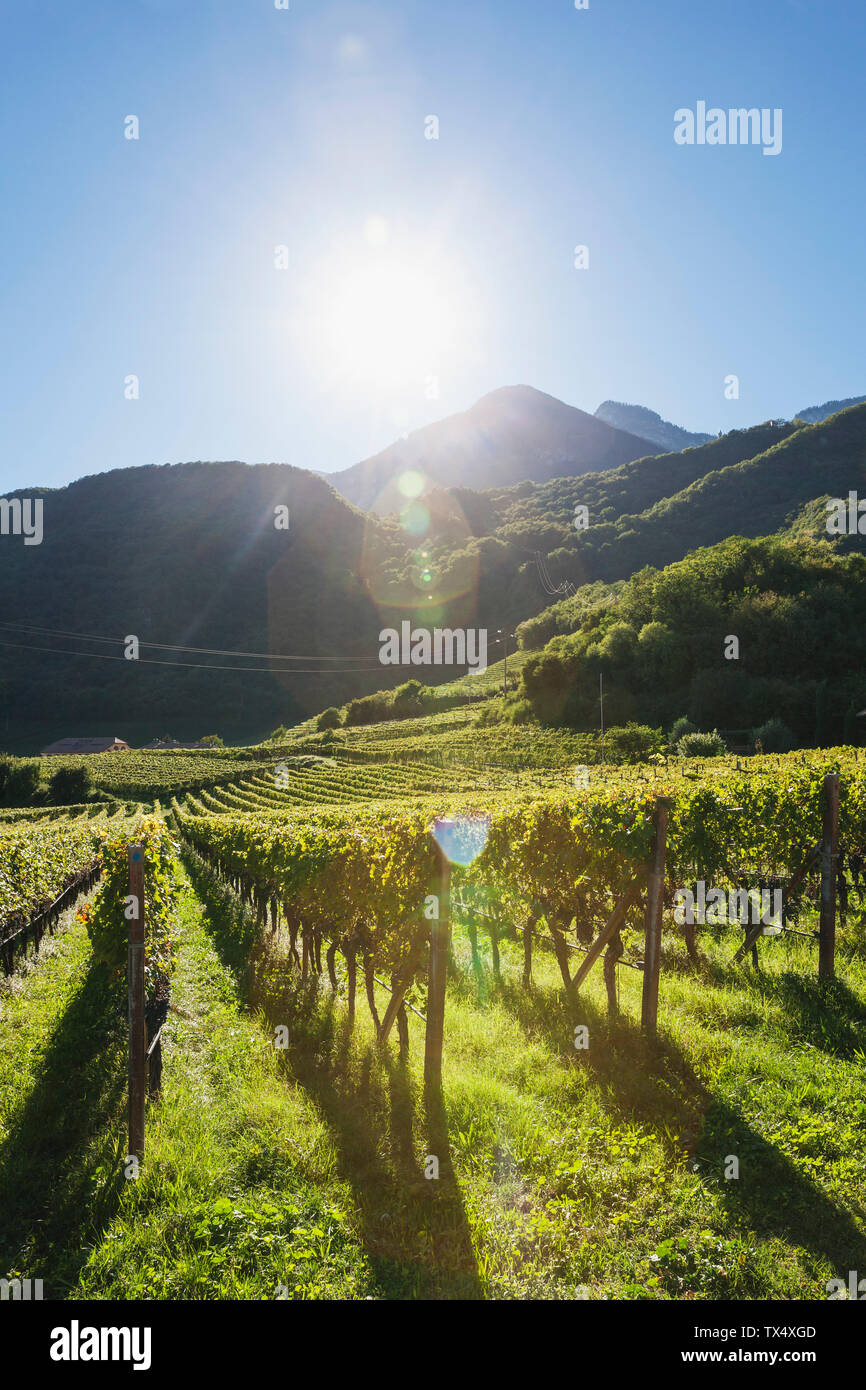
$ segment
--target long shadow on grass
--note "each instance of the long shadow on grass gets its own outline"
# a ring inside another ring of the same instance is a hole
[[[478,1299],[481,1287],[461,1191],[450,1162],[446,1113],[441,1100],[422,1098],[408,1065],[389,1048],[363,1047],[348,1026],[346,1005],[312,983],[306,985],[286,962],[253,945],[254,927],[242,904],[192,855],[186,857],[187,869],[207,909],[210,934],[224,963],[232,970],[251,1005],[262,1011],[269,1025],[288,1024],[291,1044],[283,1056],[287,1073],[311,1096],[328,1125],[337,1151],[340,1176],[351,1186],[362,1235],[381,1296],[394,1299]],[[420,1130],[428,1153],[439,1159],[439,1179],[426,1180],[416,1158],[415,1134]],[[356,1006],[365,1007],[361,986]]]
[[[44,1280],[46,1298],[63,1298],[73,1288],[93,1242],[117,1209],[123,1182],[117,1125],[124,1114],[126,1071],[122,1042],[118,1030],[117,1002],[112,1000],[103,968],[91,965],[79,991],[69,1004],[52,1037],[33,1088],[0,1150],[0,1275],[11,1269]]]
[[[768,1000],[779,1004],[781,1012],[780,1024],[793,1040],[806,1043],[840,1059],[850,1060],[866,1041],[864,1030],[866,1006],[843,978],[819,979],[816,972],[817,958],[813,959],[808,974],[801,969],[771,970],[753,968],[747,961],[736,965],[729,959],[714,959],[701,952],[697,962],[663,958],[663,970],[696,976],[716,987],[741,989],[755,1001],[755,1008],[746,1014],[758,1027],[761,1022],[760,1006]]]
[[[622,1123],[639,1123],[653,1129],[673,1156],[688,1155],[705,1182],[712,1183],[730,1214],[743,1226],[765,1236],[778,1236],[828,1260],[836,1271],[866,1268],[866,1233],[846,1210],[836,1205],[777,1148],[754,1129],[737,1109],[714,1095],[698,1077],[682,1051],[663,1032],[654,1040],[646,1039],[637,1025],[623,1014],[613,1022],[587,998],[566,999],[563,989],[546,987],[527,990],[505,979],[494,989],[528,1034],[542,1041],[566,1063],[589,1070],[609,1112]],[[574,1025],[587,1025],[590,1047],[579,1052],[574,1049]],[[739,1179],[723,1180],[727,1156],[739,1158]],[[458,988],[472,989],[465,979]]]
[[[850,1060],[866,1041],[863,1030],[866,1006],[841,978],[822,980],[817,977],[786,973],[762,976],[758,985],[762,995],[778,1000],[785,1016],[785,1025],[792,1036],[839,1058]]]

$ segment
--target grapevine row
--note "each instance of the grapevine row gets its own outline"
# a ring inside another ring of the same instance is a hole
[[[667,794],[672,802],[668,839],[668,893],[697,876],[718,884],[767,873],[792,877],[821,832],[822,766],[794,767],[785,778],[749,780],[728,774],[710,784],[657,786],[651,791],[618,788],[568,796],[553,792],[534,797],[496,793],[466,812],[464,795],[412,805],[390,804],[287,817],[269,812],[197,817],[179,808],[178,821],[183,837],[255,906],[262,924],[288,923],[291,952],[301,965],[320,969],[323,949],[333,983],[335,952],[345,955],[353,979],[356,959],[368,980],[375,970],[416,977],[424,968],[425,904],[436,891],[437,861],[431,831],[439,820],[437,836],[452,863],[457,899],[532,926],[543,917],[558,948],[567,946],[572,922],[579,941],[590,942],[615,901],[646,863],[652,839],[651,814],[655,794]],[[866,841],[866,775],[851,769],[842,782],[839,837],[846,854],[862,855]],[[627,916],[623,936],[639,927],[639,902]]]

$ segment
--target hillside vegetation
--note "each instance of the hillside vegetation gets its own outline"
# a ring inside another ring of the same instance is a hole
[[[775,717],[787,723],[798,741],[820,745],[858,736],[854,716],[866,702],[866,556],[837,554],[827,542],[776,538],[749,541],[735,538],[696,552],[662,570],[646,569],[625,584],[614,599],[581,617],[573,634],[555,637],[522,665],[520,694],[540,721],[592,728],[597,721],[599,675],[605,677],[605,703],[611,724],[634,719],[667,726],[684,714],[699,727],[746,730]]]
[[[866,488],[866,405],[856,405],[818,424],[769,424],[731,433],[677,454],[632,458],[613,469],[481,492],[464,486],[428,491],[388,518],[359,512],[318,477],[287,465],[198,464],[119,470],[38,495],[46,506],[42,545],[5,544],[0,584],[0,696],[15,751],[34,751],[55,736],[88,729],[124,736],[126,720],[134,727],[200,727],[202,709],[214,730],[259,733],[403,684],[409,674],[428,687],[451,685],[461,671],[442,667],[409,670],[379,663],[380,631],[406,620],[427,627],[484,628],[492,636],[522,624],[521,644],[536,647],[620,601],[620,585],[650,564],[658,570],[735,536],[815,535],[823,499]],[[755,690],[725,705],[715,722],[738,726],[768,704]],[[776,709],[804,738],[820,736],[805,714],[810,691]],[[860,695],[848,685],[846,648],[832,718]],[[822,578],[814,568],[803,575],[807,605],[819,612]],[[614,683],[643,698],[633,673],[613,671]],[[686,611],[664,618],[688,646]],[[141,642],[139,661],[124,658],[129,635]],[[856,535],[834,541],[839,552],[861,549]],[[284,530],[274,524],[279,508],[288,509]],[[442,709],[444,693],[426,707]]]

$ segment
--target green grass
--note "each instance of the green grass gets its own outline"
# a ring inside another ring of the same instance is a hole
[[[279,946],[259,948],[245,910],[192,859],[178,910],[181,952],[165,1046],[164,1099],[148,1109],[147,1161],[137,1182],[122,1178],[125,1138],[123,1041],[106,984],[90,966],[86,937],[74,926],[0,1006],[0,1272],[45,1279],[46,1297],[151,1298],[273,1298],[282,1283],[292,1298],[826,1298],[826,1279],[866,1268],[866,973],[861,925],[840,931],[839,981],[818,984],[814,948],[798,938],[761,942],[761,970],[731,963],[733,936],[700,934],[701,963],[691,966],[678,940],[665,938],[658,1041],[649,1043],[638,1030],[641,975],[620,970],[620,1018],[608,1020],[599,965],[574,1003],[567,1002],[552,958],[536,950],[533,989],[521,987],[522,948],[505,940],[499,980],[483,939],[475,969],[465,932],[457,925],[446,1015],[443,1103],[425,1105],[422,1082],[424,1024],[410,1014],[410,1056],[376,1046],[362,993],[352,1033],[343,993],[300,981]],[[273,1050],[276,1024],[289,1026],[290,1048]],[[577,1023],[589,1026],[589,1049],[572,1046]],[[428,1154],[439,1158],[439,1179],[423,1176]],[[740,1178],[724,1178],[727,1156],[739,1158]]]
[[[38,959],[29,961],[26,975],[13,977],[13,990],[0,996],[0,1230],[0,1275],[43,1277],[46,1297],[62,1297],[75,1283],[85,1250],[105,1222],[114,1197],[97,1178],[110,1158],[123,1113],[125,1068],[122,1044],[103,978],[91,963],[90,943],[83,927],[77,923],[56,938],[44,941]]]
[[[277,1075],[275,1053],[239,1001],[233,977],[217,958],[196,899],[187,887],[181,897],[179,915],[181,958],[165,1042],[164,1100],[148,1107],[146,1160],[138,1180],[124,1178],[126,1152],[123,1038],[114,1001],[103,977],[88,965],[89,945],[80,927],[72,927],[56,955],[44,961],[0,1014],[3,1065],[0,1080],[0,1200],[4,1214],[0,1268],[44,1277],[46,1297],[153,1299],[274,1298],[281,1282],[294,1298],[356,1297],[367,1292],[365,1255],[348,1224],[328,1131],[302,1093],[289,1089]]]

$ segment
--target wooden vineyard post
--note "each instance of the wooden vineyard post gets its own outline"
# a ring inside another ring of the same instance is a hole
[[[818,971],[820,979],[834,977],[835,961],[836,884],[838,854],[839,774],[826,774],[823,786],[823,828],[821,858],[821,887],[819,933],[819,960]]]
[[[439,866],[438,916],[433,918],[431,923],[424,1075],[426,1089],[437,1093],[441,1088],[441,1077],[447,968],[450,932],[450,861],[437,843]]]
[[[144,999],[145,987],[145,959],[144,936],[145,930],[144,851],[142,845],[130,845],[129,850],[128,950],[129,1068],[129,1155],[143,1161],[145,1142],[146,1050]]]
[[[641,1026],[645,1033],[654,1035],[657,1027],[658,997],[660,964],[661,925],[665,870],[667,829],[672,802],[667,798],[657,798],[653,815],[654,837],[648,873],[644,920],[645,938]]]
[[[617,932],[608,945],[605,952],[603,964],[603,974],[607,994],[608,1008],[608,1016],[613,1019],[617,1017],[619,1011],[618,1006],[616,972],[617,960],[623,955],[623,948],[621,938]]]

